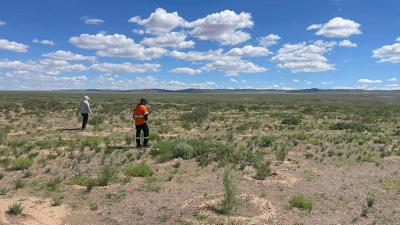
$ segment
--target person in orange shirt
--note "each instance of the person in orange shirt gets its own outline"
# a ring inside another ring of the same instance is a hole
[[[148,102],[146,99],[142,98],[139,104],[134,108],[133,113],[133,117],[135,121],[136,131],[136,141],[137,147],[141,147],[140,136],[142,129],[144,133],[144,147],[148,147],[152,146],[148,143],[149,139],[149,129],[147,124],[148,116],[148,111],[146,107],[146,105]]]

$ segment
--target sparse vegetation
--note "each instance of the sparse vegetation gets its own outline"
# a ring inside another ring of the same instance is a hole
[[[55,94],[50,97],[45,93],[3,93],[0,98],[0,195],[15,202],[23,202],[33,196],[41,198],[34,204],[43,207],[68,206],[72,216],[83,216],[83,211],[93,219],[93,223],[128,224],[144,223],[223,224],[229,219],[244,218],[250,221],[263,213],[274,216],[273,220],[279,223],[284,217],[293,224],[315,224],[315,214],[322,220],[346,224],[357,223],[393,224],[400,219],[400,213],[394,209],[396,205],[395,200],[400,192],[399,172],[394,169],[400,155],[400,131],[398,111],[400,101],[396,94],[385,93],[390,99],[372,94],[367,97],[355,95],[327,95],[235,94],[193,94],[189,96],[177,93],[161,95],[149,94],[151,119],[149,120],[151,149],[135,148],[135,129],[131,114],[134,98],[140,98],[139,94],[113,93],[92,93],[94,117],[90,117],[87,131],[81,132],[79,128],[82,117],[74,118],[76,93]],[[346,207],[353,207],[356,213],[343,215],[340,221],[332,217],[335,213],[326,212],[341,212]],[[381,190],[363,197],[358,196],[371,186]],[[114,212],[128,204],[134,204],[126,210],[121,210],[121,217],[111,217]],[[273,212],[283,204],[290,209],[296,208],[300,210]],[[223,192],[223,200],[214,192],[219,189]],[[248,202],[244,201],[246,195],[255,200]],[[354,208],[353,202],[362,202]],[[229,165],[233,169],[224,171]],[[304,194],[292,195],[299,192]]]

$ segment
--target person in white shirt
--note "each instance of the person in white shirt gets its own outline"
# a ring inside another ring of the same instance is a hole
[[[89,114],[92,115],[92,111],[91,111],[89,102],[90,98],[88,96],[84,96],[84,100],[80,102],[80,103],[77,113],[76,111],[76,115],[77,117],[79,113],[83,116],[82,129],[82,130],[86,130],[86,126],[88,121],[88,116]]]

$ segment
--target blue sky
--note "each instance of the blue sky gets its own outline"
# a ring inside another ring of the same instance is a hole
[[[151,0],[3,0],[0,9],[0,90],[39,90],[96,88],[119,89],[161,88],[168,89],[203,88],[260,88],[273,89],[336,88],[389,89],[400,89],[397,81],[400,77],[400,22],[400,1],[386,0],[251,0],[247,1],[231,0],[210,1]]]

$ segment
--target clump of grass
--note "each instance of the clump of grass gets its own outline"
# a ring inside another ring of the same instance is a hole
[[[94,211],[98,210],[99,207],[98,207],[97,203],[93,202],[92,201],[89,205],[89,209],[92,211]]]
[[[136,165],[128,165],[125,169],[125,175],[135,177],[143,177],[152,176],[154,173],[149,165],[148,165],[144,162],[141,163]]]
[[[274,148],[275,152],[275,156],[278,161],[283,162],[285,160],[288,153],[289,152],[285,143],[281,143],[276,145],[275,146]]]
[[[5,188],[1,188],[0,191],[0,195],[6,195],[8,191],[9,190]]]
[[[298,208],[302,210],[306,210],[311,211],[313,206],[313,202],[309,199],[303,195],[301,194],[297,195],[295,195],[290,199],[289,204],[293,207],[294,207]]]
[[[51,191],[55,191],[56,190],[58,186],[62,181],[60,178],[54,178],[56,179],[52,179],[46,182],[45,186],[47,190]]]
[[[361,215],[360,213],[361,217],[367,217],[367,216],[369,212],[369,210],[367,206],[363,205],[361,211]]]
[[[13,186],[14,184],[14,189],[17,190],[22,188],[25,187],[25,183],[20,179],[16,179],[15,181],[14,179]]]
[[[237,200],[238,191],[237,187],[236,180],[232,172],[232,168],[228,168],[224,173],[223,178],[224,194],[224,198],[222,201],[222,212],[225,214],[232,214],[237,209],[238,205],[238,198]]]
[[[1,127],[0,130],[0,145],[3,145],[5,143],[7,136],[10,131],[10,129],[6,127]]]
[[[268,147],[272,146],[273,143],[276,139],[276,137],[272,136],[265,136],[261,138],[259,145],[261,147]]]
[[[371,196],[371,195],[367,197],[366,202],[367,200],[367,205],[368,207],[372,207],[375,202],[375,196]]]
[[[301,123],[302,122],[302,118],[300,116],[296,116],[290,115],[292,116],[289,116],[285,118],[281,121],[281,124],[293,125],[297,125]]]
[[[19,157],[11,161],[11,168],[14,170],[20,170],[27,169],[33,165],[33,159],[25,157]]]
[[[271,162],[270,161],[264,162],[264,160],[259,160],[259,161],[255,163],[255,167],[256,171],[255,179],[260,180],[264,180],[269,176],[271,175],[271,171],[270,166]]]
[[[61,197],[57,197],[59,198],[53,198],[50,203],[51,205],[51,206],[55,207],[56,206],[61,206],[62,202],[63,204],[63,198]]]
[[[0,179],[1,181],[4,177],[4,174],[0,172]]]
[[[21,203],[17,203],[15,201],[13,204],[8,206],[9,214],[16,215],[18,215],[22,213],[23,207],[22,208]]]
[[[117,171],[114,167],[108,166],[104,166],[100,171],[97,178],[97,182],[98,186],[106,186],[110,183],[117,173]]]

